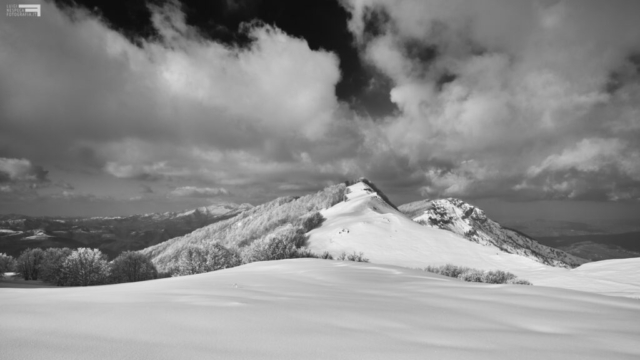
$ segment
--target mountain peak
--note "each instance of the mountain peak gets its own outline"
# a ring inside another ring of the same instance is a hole
[[[348,189],[360,183],[364,184],[367,189],[369,189],[364,191],[376,193],[380,198],[390,206],[396,210],[398,210],[398,207],[392,203],[388,197],[371,181],[364,177],[361,177],[357,180],[350,181],[344,182]]]
[[[447,230],[462,236],[468,240],[486,246],[495,246],[505,252],[525,256],[547,265],[563,267],[574,267],[586,262],[586,260],[578,258],[562,251],[545,246],[522,234],[509,229],[504,228],[498,223],[488,218],[483,210],[457,198],[448,198],[433,200],[423,200],[403,205],[399,209],[410,218],[424,226]]]

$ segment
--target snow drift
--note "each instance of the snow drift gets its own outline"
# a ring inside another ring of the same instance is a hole
[[[83,288],[29,289],[0,289],[0,346],[2,359],[226,359],[475,359],[634,359],[640,357],[640,322],[634,321],[640,314],[640,301],[561,289],[530,286],[471,284],[421,271],[391,266],[309,259],[255,263],[205,274],[135,283]]]

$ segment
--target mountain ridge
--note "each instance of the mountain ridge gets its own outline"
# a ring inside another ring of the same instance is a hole
[[[537,261],[550,266],[576,267],[589,261],[582,259],[560,250],[543,245],[520,232],[509,229],[492,220],[480,209],[459,199],[447,198],[448,199],[422,200],[402,205],[399,209],[413,220],[425,226],[451,231],[471,241],[485,246],[490,244],[508,253],[513,253],[532,258]]]

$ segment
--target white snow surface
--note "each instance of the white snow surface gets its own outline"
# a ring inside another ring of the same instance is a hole
[[[309,259],[297,259],[255,263],[231,269],[191,276],[135,283],[81,288],[0,289],[0,357],[4,359],[229,359],[545,359],[636,359],[640,357],[640,321],[640,301],[548,287],[467,283],[422,271],[384,265]]]
[[[335,256],[341,253],[362,252],[372,263],[394,265],[411,268],[424,268],[429,265],[436,266],[450,264],[486,270],[502,270],[511,272],[535,285],[559,287],[618,296],[624,296],[640,298],[640,258],[613,260],[586,264],[572,270],[545,265],[524,256],[508,253],[491,244],[480,245],[449,231],[425,226],[416,223],[386,203],[366,184],[360,182],[348,187],[347,200],[321,212],[326,220],[320,227],[309,232],[308,248],[317,253],[327,251]]]

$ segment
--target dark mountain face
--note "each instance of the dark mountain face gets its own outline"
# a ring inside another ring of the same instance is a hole
[[[98,248],[112,259],[125,250],[139,250],[191,232],[199,228],[230,218],[251,207],[250,205],[223,204],[225,205],[201,208],[181,213],[167,213],[138,215],[123,217],[65,218],[33,217],[15,215],[6,215],[0,216],[0,252],[17,257],[25,248],[36,248],[65,247],[74,248],[85,247]]]

